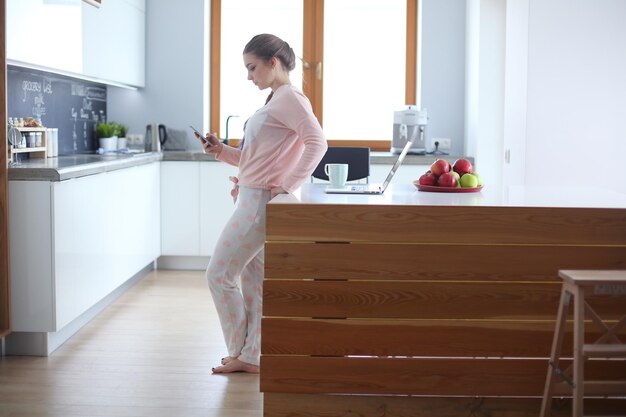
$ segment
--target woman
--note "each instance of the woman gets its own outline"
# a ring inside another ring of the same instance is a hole
[[[255,112],[245,124],[244,139],[239,149],[221,143],[213,133],[201,138],[205,152],[214,153],[217,159],[239,167],[239,175],[235,182],[234,196],[237,204],[234,212],[221,234],[206,271],[206,275],[223,331],[228,352],[221,365],[212,369],[214,373],[246,372],[259,373],[263,277],[265,229],[265,205],[270,199],[279,194],[292,192],[308,179],[326,151],[327,144],[319,123],[313,113],[309,100],[290,83],[289,72],[295,68],[295,55],[290,45],[274,35],[262,34],[252,38],[242,52],[249,79],[261,90],[270,88],[271,92],[264,106]],[[237,277],[241,277],[241,291],[237,284]]]

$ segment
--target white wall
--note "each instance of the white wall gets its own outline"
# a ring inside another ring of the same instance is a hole
[[[626,153],[626,130],[621,126],[626,118],[626,22],[626,2],[619,0],[506,0],[468,0],[467,7],[468,24],[466,122],[467,152],[474,157],[486,184],[577,185],[605,188],[626,193],[626,186],[621,161]],[[506,150],[510,150],[510,164],[504,164]]]
[[[484,182],[490,186],[499,186],[502,182],[502,176],[504,116],[504,80],[505,24],[506,4],[500,0],[467,0],[467,69],[465,111],[466,118],[465,123],[466,134],[465,153],[475,158],[475,165]]]
[[[199,142],[193,138],[188,127],[191,124],[200,129],[209,129],[204,125],[205,115],[210,109],[205,109],[204,98],[206,91],[205,61],[209,40],[205,33],[204,25],[209,5],[209,0],[185,0],[184,4],[174,0],[146,1],[146,87],[135,91],[113,87],[108,87],[108,96],[107,111],[109,119],[119,121],[129,126],[129,133],[145,133],[145,128],[148,123],[163,123],[169,128],[183,130],[188,133],[187,141],[190,149],[201,149]]]
[[[427,129],[427,145],[434,138],[452,138],[451,155],[464,155],[464,142],[465,60],[465,39],[466,9],[465,0],[421,0],[421,47],[421,107],[427,109],[429,117]]]
[[[526,114],[527,104],[528,44],[528,28],[529,0],[507,0],[506,5],[506,13],[505,24],[506,28],[505,41],[504,74],[504,106],[503,139],[501,160],[503,185],[523,185],[525,181],[526,144],[527,124]]]
[[[578,184],[601,187],[626,192],[626,177],[623,166],[626,151],[626,0],[530,0],[528,31],[528,85],[526,155],[526,184],[542,184],[547,181],[559,184]]]

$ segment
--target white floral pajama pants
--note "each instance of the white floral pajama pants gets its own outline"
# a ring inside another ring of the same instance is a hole
[[[262,286],[264,270],[264,254],[266,205],[270,198],[270,190],[265,190],[240,187],[235,210],[220,236],[206,271],[206,276],[219,317],[229,356],[238,357],[241,361],[259,366],[260,355],[262,300]],[[241,290],[238,284],[239,279],[241,283]]]

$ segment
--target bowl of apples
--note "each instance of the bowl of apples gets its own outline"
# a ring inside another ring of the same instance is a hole
[[[466,159],[458,159],[452,164],[443,159],[437,159],[423,175],[412,183],[421,191],[434,192],[450,192],[457,193],[478,192],[484,187],[480,175],[475,172],[470,161]]]

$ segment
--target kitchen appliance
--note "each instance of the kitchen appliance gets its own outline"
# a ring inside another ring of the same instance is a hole
[[[163,124],[159,124],[154,123],[146,125],[145,146],[145,152],[160,152],[163,146],[167,140],[167,127]]]
[[[391,147],[391,153],[396,154],[401,153],[407,142],[412,140],[412,144],[408,151],[409,154],[426,154],[425,137],[425,133],[428,117],[426,109],[418,110],[414,105],[410,105],[404,110],[394,112],[393,137]]]

